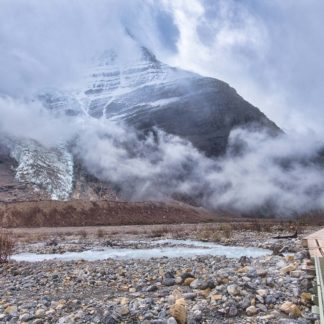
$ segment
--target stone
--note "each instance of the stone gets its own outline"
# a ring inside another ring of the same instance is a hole
[[[34,320],[33,320],[32,324],[43,324],[44,322],[44,320],[42,319],[36,319]]]
[[[146,290],[148,292],[153,292],[158,290],[158,287],[155,285],[151,285],[147,287]]]
[[[256,301],[263,304],[264,302],[264,298],[259,295],[256,295],[255,297]]]
[[[295,278],[299,278],[305,275],[306,273],[304,271],[300,270],[294,270],[290,272],[290,276]]]
[[[202,319],[202,314],[201,310],[194,310],[193,314],[192,315],[193,319],[200,322]]]
[[[195,279],[195,280],[191,282],[190,287],[193,289],[198,289],[203,290],[207,288],[208,286],[208,282],[204,281],[206,280],[199,279]]]
[[[259,296],[264,297],[266,297],[268,293],[268,290],[264,289],[258,289],[256,292]]]
[[[188,272],[184,272],[186,273],[181,274],[181,277],[183,281],[187,279],[188,278],[195,278],[195,277],[192,273]]]
[[[178,284],[182,284],[183,283],[183,279],[179,276],[178,275],[175,279],[175,283]]]
[[[175,283],[175,279],[170,277],[171,278],[164,278],[162,282],[163,285],[166,286],[171,286],[175,285],[176,281]]]
[[[190,300],[194,300],[197,296],[197,294],[195,293],[184,293],[183,296],[184,299]]]
[[[273,287],[275,283],[274,284],[274,279],[272,277],[268,277],[267,276],[266,281],[267,286],[272,287]]]
[[[237,272],[238,273],[247,273],[249,269],[249,267],[248,266],[244,266],[244,267],[238,269]]]
[[[245,296],[241,302],[240,306],[241,306],[242,309],[246,309],[247,308],[251,305],[251,298],[249,296]]]
[[[270,304],[274,304],[276,303],[276,299],[274,295],[269,295],[265,297],[265,304],[270,305]]]
[[[280,273],[283,274],[290,273],[292,271],[296,270],[296,266],[293,264],[289,264],[289,265],[284,267],[280,269]]]
[[[246,265],[251,264],[251,260],[250,258],[246,256],[242,256],[238,261],[242,266]]]
[[[312,287],[312,285],[311,280],[309,280],[306,278],[305,278],[301,280],[299,286],[302,289],[307,290]]]
[[[266,313],[267,311],[267,307],[265,305],[261,304],[256,304],[257,309],[261,311],[262,312]]]
[[[311,294],[307,292],[302,292],[300,296],[301,300],[302,303],[306,304],[310,302],[311,302],[312,298],[312,295]]]
[[[125,297],[122,297],[120,301],[120,305],[128,305],[129,301],[129,299]]]
[[[211,300],[213,301],[217,301],[222,300],[222,295],[218,294],[214,294],[210,296]]]
[[[119,313],[120,314],[124,316],[128,314],[129,312],[129,310],[127,306],[125,305],[124,305],[120,307],[118,311]]]
[[[31,314],[27,313],[22,313],[24,314],[20,315],[19,320],[23,322],[25,322],[29,321],[33,319],[33,316]]]
[[[211,289],[209,288],[205,288],[207,289],[203,289],[199,290],[198,294],[200,294],[198,295],[204,298],[207,298],[209,296]]]
[[[152,319],[154,315],[150,312],[149,312],[145,314],[144,315],[144,319],[147,320],[151,320]]]
[[[295,259],[298,260],[302,260],[307,258],[308,256],[308,251],[306,250],[302,250],[304,251],[297,252],[295,255]]]
[[[231,305],[229,308],[228,312],[228,316],[230,317],[234,317],[238,314],[238,310],[236,306],[235,305]]]
[[[4,311],[4,313],[9,315],[14,316],[17,314],[17,308],[18,310],[17,306],[13,305],[6,307]]]
[[[267,275],[268,274],[266,270],[262,269],[257,269],[257,275],[260,277],[265,278]]]
[[[184,286],[190,286],[190,284],[196,279],[192,277],[188,277],[190,278],[186,278],[183,283]]]
[[[210,277],[207,281],[207,288],[208,288],[212,289],[216,287],[214,280],[213,281]]]
[[[298,297],[300,294],[300,289],[298,287],[294,287],[292,290],[293,294],[294,297]]]
[[[280,307],[280,311],[281,311],[290,316],[295,317],[299,317],[301,314],[301,312],[297,305],[289,301],[285,301]]]
[[[174,271],[169,271],[165,273],[164,278],[174,278],[172,279],[176,278],[174,276]]]
[[[227,288],[227,292],[232,296],[235,296],[239,294],[240,293],[239,290],[238,286],[235,284],[231,284],[233,285],[229,285]]]
[[[43,309],[37,309],[35,313],[35,317],[40,318],[44,317],[45,315],[45,310]]]
[[[246,310],[246,314],[249,316],[253,316],[257,314],[258,312],[257,308],[254,306],[249,306]]]
[[[177,324],[177,322],[175,318],[174,317],[170,317],[169,319],[168,317],[167,324]]]

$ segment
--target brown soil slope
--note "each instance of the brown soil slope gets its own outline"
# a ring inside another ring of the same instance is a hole
[[[21,202],[0,204],[0,226],[5,227],[45,227],[68,226],[129,225],[184,223],[190,223],[207,222],[213,220],[212,216],[203,210],[179,204],[171,204],[152,202],[131,203],[127,202],[107,201],[100,201],[94,202],[86,201],[74,200],[69,202],[55,201]]]

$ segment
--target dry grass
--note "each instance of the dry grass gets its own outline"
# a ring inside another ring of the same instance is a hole
[[[96,233],[98,239],[99,237],[99,239],[102,238],[107,234],[103,229],[99,228]]]
[[[2,230],[0,233],[0,263],[5,263],[9,261],[10,257],[13,253],[13,252],[15,245],[15,241],[13,236],[12,233],[5,231]]]
[[[87,238],[87,234],[88,235],[86,230],[80,230],[78,233],[78,236],[79,234],[80,238],[85,239]]]
[[[286,222],[281,223],[277,222],[270,222],[255,220],[244,222],[221,223],[207,224],[209,225],[204,224],[197,226],[193,233],[197,239],[202,240],[206,240],[210,241],[221,242],[232,238],[235,233],[242,232],[276,233],[278,232],[296,229],[296,225],[291,225]]]
[[[147,232],[147,235],[150,237],[161,237],[168,233],[169,233],[170,229],[168,226],[153,226],[151,230]]]
[[[11,230],[15,237],[15,241],[20,244],[46,241],[55,238],[61,241],[78,238],[81,239],[98,239],[107,237],[112,238],[131,238],[134,236],[140,236],[152,238],[158,238],[163,237],[179,239],[195,238],[199,240],[205,240],[219,242],[223,242],[233,238],[238,234],[245,231],[253,234],[253,232],[268,233],[277,235],[282,232],[287,234],[292,233],[297,229],[300,235],[308,226],[298,221],[294,220],[262,219],[243,219],[240,221],[236,220],[234,221],[192,224],[142,225],[116,226],[71,227],[43,228],[34,228],[30,229],[24,228],[19,228]]]

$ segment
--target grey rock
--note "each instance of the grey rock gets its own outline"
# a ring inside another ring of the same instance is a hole
[[[240,304],[240,306],[243,310],[244,309],[248,308],[251,304],[251,298],[249,296],[245,296],[247,297],[244,297]]]
[[[175,278],[174,273],[174,271],[169,271],[165,273],[164,278]]]
[[[197,296],[197,294],[195,293],[185,293],[182,295],[184,299],[192,300],[196,298]]]
[[[177,324],[177,322],[175,318],[173,317],[171,317],[167,320],[167,324]]]
[[[19,318],[21,321],[26,322],[32,320],[34,318],[31,314],[27,313],[23,313],[25,314],[22,314]]]
[[[153,292],[158,290],[158,287],[155,285],[151,285],[149,286],[144,290],[148,292]]]
[[[208,282],[204,280],[200,279],[195,279],[190,285],[191,288],[194,289],[200,289],[202,290],[207,288],[208,286]]]
[[[257,314],[258,311],[256,307],[254,306],[249,306],[246,310],[246,314],[249,316],[253,316]]]
[[[171,278],[164,278],[162,282],[163,285],[166,286],[172,286],[176,284],[176,283],[175,279],[170,277]]]
[[[188,278],[195,278],[195,277],[192,273],[186,272],[182,274],[181,273],[181,277],[183,281]]]
[[[277,299],[276,298],[274,295],[269,295],[265,297],[265,304],[275,304]]]
[[[240,293],[239,291],[239,287],[235,284],[231,284],[233,285],[229,285],[227,288],[227,291],[230,295],[235,296],[239,294]]]
[[[228,313],[227,313],[229,317],[234,317],[238,314],[238,310],[236,306],[235,305],[231,305],[229,308]]]
[[[261,304],[256,304],[256,307],[262,312],[266,313],[267,311],[267,307],[265,305]]]

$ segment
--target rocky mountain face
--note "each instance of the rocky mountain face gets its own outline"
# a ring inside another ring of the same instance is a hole
[[[105,118],[115,121],[122,121],[145,133],[157,127],[168,133],[187,139],[198,149],[209,156],[219,156],[225,152],[229,135],[234,127],[250,127],[265,129],[274,135],[281,130],[259,110],[240,97],[234,89],[224,82],[171,67],[157,60],[155,56],[145,48],[139,46],[139,55],[121,62],[115,51],[109,51],[95,58],[82,81],[70,90],[43,92],[38,96],[48,109],[71,116],[83,115],[89,118]],[[11,191],[5,190],[7,185],[15,191],[11,196],[18,200],[31,199],[48,199],[67,200],[72,198],[81,199],[118,199],[110,186],[88,175],[76,161],[65,145],[54,149],[47,149],[34,141],[22,140],[9,140],[3,145],[0,169],[1,193],[0,200],[8,200]],[[25,191],[29,192],[31,187],[33,194],[20,194]]]
[[[50,149],[46,148],[39,143],[31,140],[5,140],[0,145],[0,202],[28,201],[49,200],[61,200],[78,199],[94,201],[97,200],[117,200],[116,193],[107,185],[89,174],[81,168],[79,164],[70,152],[64,147]]]
[[[80,101],[86,102],[85,110],[91,116],[98,118],[103,117],[115,120],[122,120],[138,129],[146,131],[157,127],[167,132],[189,140],[192,144],[207,155],[216,156],[225,152],[230,131],[236,127],[246,127],[265,128],[274,134],[279,131],[278,127],[272,122],[258,109],[250,104],[238,95],[236,91],[224,82],[171,67],[158,61],[147,49],[141,47],[141,54],[137,60],[132,61],[121,67],[113,53],[99,59],[89,75],[86,87],[78,96]]]
[[[117,121],[121,120],[142,131],[148,131],[155,127],[162,129],[168,133],[177,135],[188,140],[201,151],[211,156],[217,156],[225,152],[230,131],[236,127],[249,127],[265,129],[274,134],[280,132],[279,128],[258,109],[246,101],[232,88],[227,83],[213,78],[203,77],[194,73],[171,67],[157,60],[155,56],[145,48],[141,47],[138,56],[121,63],[113,51],[106,52],[101,56],[96,58],[86,74],[85,80],[79,88],[68,93],[47,93],[42,95],[42,99],[49,108],[56,111],[63,111],[69,115],[86,114],[94,118],[105,118]]]

